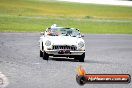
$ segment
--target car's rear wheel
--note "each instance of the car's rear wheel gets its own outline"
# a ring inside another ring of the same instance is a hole
[[[79,55],[75,56],[75,60],[79,60],[79,62],[84,62],[85,54],[84,52],[82,55]]]
[[[43,57],[43,53],[40,49],[40,57]]]
[[[44,50],[43,52],[43,58],[44,60],[48,60],[49,56]]]

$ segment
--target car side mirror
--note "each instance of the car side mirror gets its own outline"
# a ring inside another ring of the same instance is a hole
[[[81,34],[81,37],[84,37],[84,34]]]
[[[41,32],[40,35],[44,35],[44,32]]]

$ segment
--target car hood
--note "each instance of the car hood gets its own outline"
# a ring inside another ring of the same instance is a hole
[[[46,39],[50,41],[52,41],[50,42],[54,45],[77,45],[78,43],[78,42],[82,41],[83,43],[83,39],[81,38],[68,36],[47,36],[47,38]]]

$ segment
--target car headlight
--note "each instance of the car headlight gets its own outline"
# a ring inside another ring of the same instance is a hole
[[[79,42],[78,44],[79,48],[81,48],[85,45],[84,44],[83,42]]]
[[[51,45],[51,41],[47,40],[45,43],[46,46],[50,46]]]

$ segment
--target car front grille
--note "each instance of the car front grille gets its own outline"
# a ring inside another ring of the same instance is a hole
[[[61,49],[72,50],[76,50],[78,48],[76,46],[72,45],[73,46],[63,45],[53,45],[53,50],[56,49]]]

